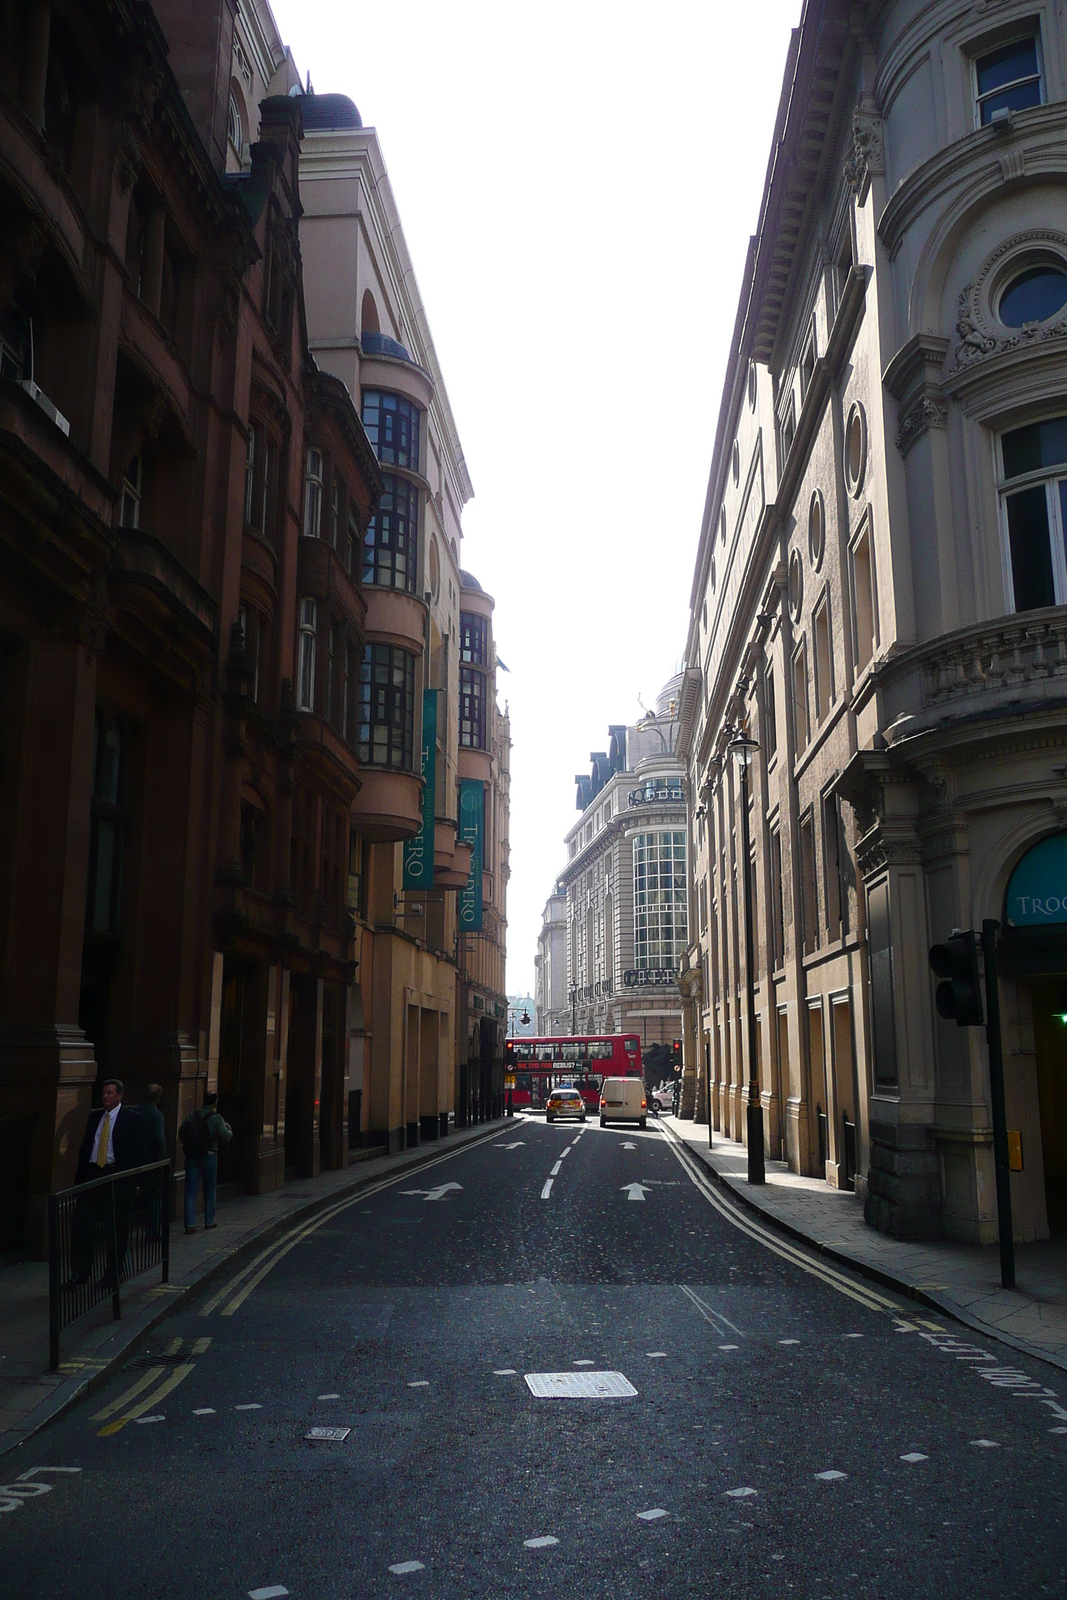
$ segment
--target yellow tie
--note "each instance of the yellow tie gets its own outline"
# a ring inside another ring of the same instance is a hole
[[[100,1168],[106,1168],[108,1161],[108,1147],[111,1112],[104,1112],[100,1127],[100,1135],[96,1160],[97,1164]]]

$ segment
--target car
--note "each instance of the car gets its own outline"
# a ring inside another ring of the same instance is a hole
[[[559,1087],[551,1092],[546,1104],[546,1122],[552,1122],[558,1118],[573,1117],[582,1122],[587,1121],[587,1108],[578,1089],[567,1087]]]
[[[673,1110],[673,1092],[669,1090],[659,1089],[652,1092],[651,1103],[656,1115],[671,1115]]]
[[[644,1084],[640,1078],[608,1077],[603,1080],[599,1109],[600,1127],[605,1126],[609,1120],[613,1122],[636,1122],[643,1130],[647,1124],[647,1098]]]

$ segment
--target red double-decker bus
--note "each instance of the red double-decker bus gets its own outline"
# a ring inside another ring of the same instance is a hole
[[[505,1073],[514,1077],[514,1088],[510,1090],[513,1108],[518,1109],[542,1109],[552,1089],[564,1085],[577,1087],[589,1110],[598,1111],[601,1084],[605,1077],[642,1077],[640,1038],[635,1034],[614,1034],[603,1036],[526,1037],[510,1038],[505,1041]]]

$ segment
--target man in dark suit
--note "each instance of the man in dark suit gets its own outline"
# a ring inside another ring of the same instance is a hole
[[[109,1175],[144,1165],[147,1159],[147,1134],[144,1120],[136,1110],[124,1108],[122,1104],[123,1086],[121,1079],[109,1079],[102,1085],[102,1106],[90,1111],[85,1134],[79,1151],[76,1184],[85,1184]],[[85,1282],[90,1275],[97,1218],[102,1218],[101,1190],[80,1199],[74,1218],[73,1259],[73,1282]],[[117,1277],[121,1278],[127,1250],[130,1211],[133,1196],[132,1183],[119,1185],[115,1195],[115,1220]],[[115,1288],[115,1276],[109,1264],[105,1276]]]
[[[125,1108],[122,1103],[123,1085],[119,1079],[109,1079],[102,1085],[102,1106],[90,1111],[85,1133],[79,1152],[76,1183],[82,1184],[116,1171],[128,1170],[144,1164],[147,1159],[147,1133],[144,1118],[134,1109]]]

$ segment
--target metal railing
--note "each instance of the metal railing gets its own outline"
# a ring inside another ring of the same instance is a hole
[[[168,1282],[170,1229],[169,1202],[169,1159],[119,1173],[113,1173],[49,1196],[49,1321],[50,1371],[58,1370],[60,1333],[110,1297],[115,1320],[121,1317],[121,1284],[159,1265],[164,1283]]]

